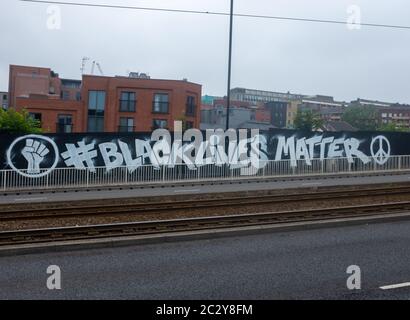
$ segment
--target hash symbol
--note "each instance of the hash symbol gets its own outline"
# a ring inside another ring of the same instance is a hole
[[[65,164],[68,166],[73,166],[78,169],[82,169],[89,168],[91,172],[96,172],[92,158],[93,159],[97,157],[97,152],[94,148],[96,144],[92,143],[86,145],[84,141],[82,141],[77,143],[78,147],[74,144],[66,144],[67,151],[60,155],[65,159]]]

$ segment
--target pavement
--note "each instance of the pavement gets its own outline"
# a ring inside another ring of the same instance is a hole
[[[410,299],[410,221],[393,222],[281,232],[263,232],[250,235],[233,235],[229,237],[131,246],[124,247],[0,257],[0,299],[198,299],[202,300],[213,299]],[[61,271],[61,290],[49,290],[46,285],[48,275],[45,270],[51,265],[57,265]],[[346,284],[349,276],[346,269],[353,264],[361,268],[361,290],[349,290]]]
[[[93,200],[117,198],[128,198],[137,197],[203,194],[225,192],[250,191],[317,187],[336,186],[359,185],[385,183],[410,182],[410,174],[400,174],[398,175],[358,176],[343,176],[335,177],[331,176],[317,177],[303,177],[288,179],[267,180],[262,179],[258,180],[253,179],[245,180],[193,183],[170,185],[161,185],[145,187],[141,186],[114,188],[98,188],[71,190],[52,190],[39,192],[37,189],[30,193],[25,192],[20,194],[16,193],[10,193],[0,194],[0,204],[51,202],[58,201],[89,200]]]

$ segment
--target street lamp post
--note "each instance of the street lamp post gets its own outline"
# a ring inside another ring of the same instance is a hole
[[[229,47],[228,68],[228,76],[227,97],[226,126],[226,130],[230,129],[229,128],[229,124],[230,106],[230,101],[231,81],[231,74],[232,54],[232,45],[233,25],[233,18],[234,0],[231,0],[230,13],[230,21],[229,42]]]

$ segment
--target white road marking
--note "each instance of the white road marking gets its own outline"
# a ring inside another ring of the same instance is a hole
[[[410,287],[410,282],[405,282],[407,283],[394,284],[392,285],[382,286],[379,288],[383,290],[398,289],[396,288]]]
[[[15,202],[22,201],[36,201],[45,200],[48,198],[46,197],[39,197],[37,198],[18,198],[14,199]]]
[[[190,190],[176,190],[173,192],[178,193],[182,193],[189,192],[187,193],[192,192],[198,192],[201,190],[199,189],[192,189]]]

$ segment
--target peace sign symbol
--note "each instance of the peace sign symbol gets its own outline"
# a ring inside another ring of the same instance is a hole
[[[390,144],[388,139],[385,137],[381,135],[374,138],[373,139],[370,148],[371,153],[376,163],[380,165],[384,165],[388,160],[390,156],[391,150]]]

